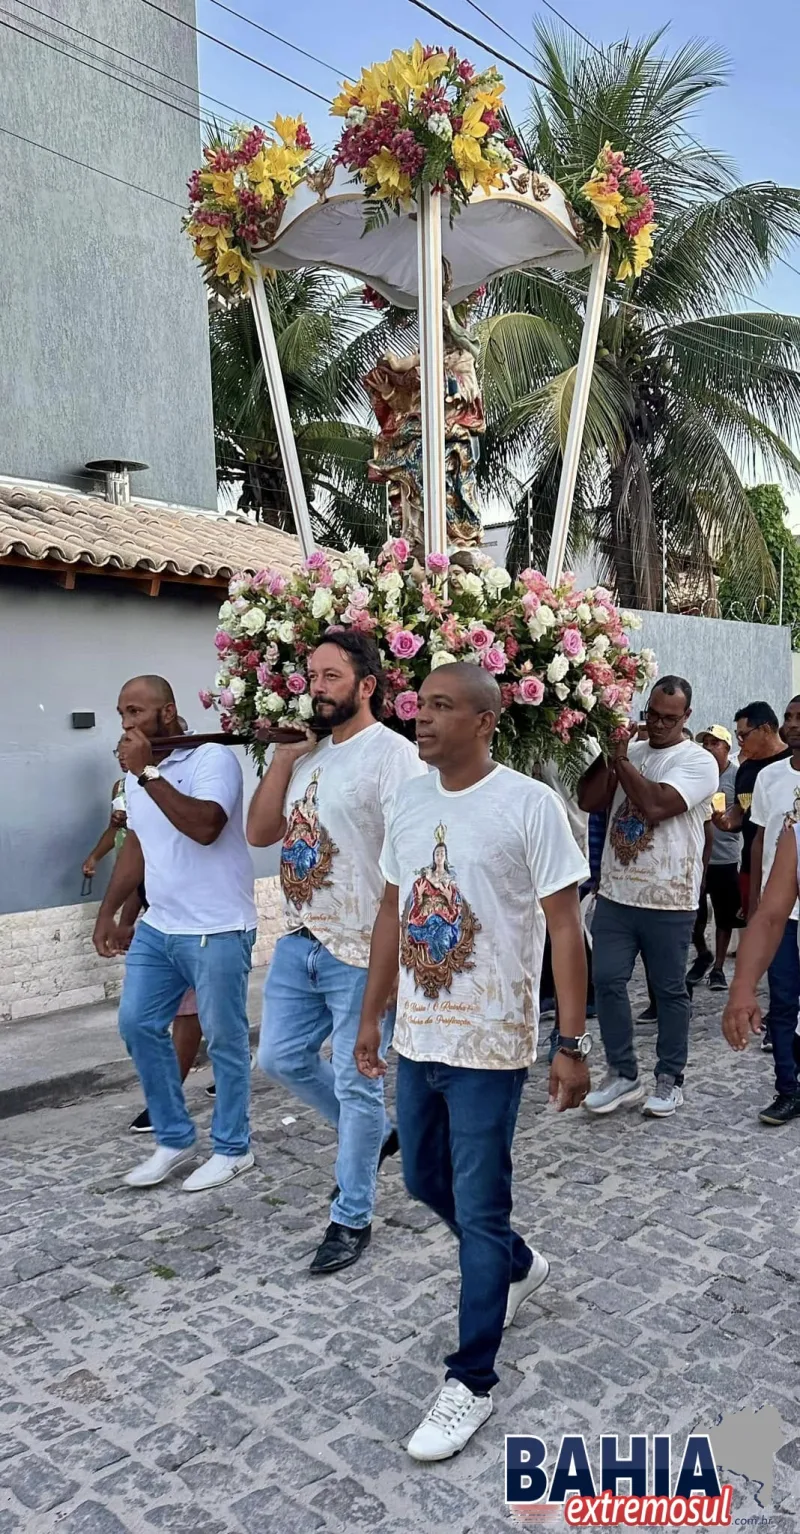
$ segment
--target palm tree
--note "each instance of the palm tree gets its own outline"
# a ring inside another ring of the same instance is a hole
[[[359,380],[389,344],[402,344],[403,324],[394,313],[377,323],[363,307],[359,290],[335,276],[311,269],[293,273],[274,272],[267,281],[267,296],[315,535],[322,543],[342,547],[354,541],[373,549],[386,535],[385,499],[381,488],[370,483],[366,469],[372,446],[368,402]],[[238,508],[272,525],[294,532],[292,511],[250,303],[221,304],[212,298],[209,311],[213,400],[219,483],[238,492]]]
[[[564,185],[580,185],[607,139],[641,170],[653,190],[659,226],[653,263],[636,282],[608,281],[573,520],[572,548],[593,544],[624,606],[660,606],[662,535],[665,531],[669,584],[678,603],[687,584],[713,595],[713,568],[724,548],[742,597],[772,588],[775,573],[740,476],[763,477],[764,467],[793,488],[800,483],[800,461],[795,450],[800,428],[800,317],[736,308],[737,299],[750,295],[800,232],[800,191],[766,182],[740,186],[725,156],[677,137],[689,113],[726,79],[725,59],[716,49],[692,42],[670,57],[658,51],[662,33],[600,51],[562,32],[537,24],[537,71],[549,88],[533,90],[530,117],[521,138],[528,163]],[[517,517],[513,551],[527,558],[527,505],[533,504],[534,558],[546,559],[585,305],[586,278],[516,272],[490,285],[484,331],[483,379],[489,424],[481,468],[485,488],[512,501]]]

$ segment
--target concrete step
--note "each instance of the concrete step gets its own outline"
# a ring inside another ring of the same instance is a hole
[[[101,1003],[0,1026],[0,1120],[40,1107],[56,1107],[131,1084],[135,1079],[135,1071],[117,1031],[117,1003]],[[252,1044],[256,1043],[261,1014],[261,995],[266,969],[258,968],[251,973],[248,1002]],[[205,1066],[207,1058],[203,1044],[197,1061]]]

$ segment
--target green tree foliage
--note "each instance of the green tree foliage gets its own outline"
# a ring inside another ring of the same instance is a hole
[[[764,591],[750,604],[743,603],[738,596],[730,561],[726,558],[722,564],[718,596],[722,616],[746,621],[778,624],[780,611],[779,599],[781,558],[783,554],[783,623],[792,629],[792,648],[800,650],[800,550],[787,523],[787,508],[781,488],[775,484],[760,484],[746,490],[745,494],[761,531],[774,570],[775,590]]]

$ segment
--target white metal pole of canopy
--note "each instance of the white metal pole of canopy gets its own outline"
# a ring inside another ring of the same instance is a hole
[[[608,264],[608,242],[605,235],[597,252],[587,253],[576,239],[564,194],[554,182],[516,167],[501,190],[476,191],[451,223],[446,198],[426,190],[412,209],[365,233],[364,197],[344,168],[337,168],[326,194],[302,184],[288,202],[273,243],[254,257],[266,267],[285,271],[320,266],[351,275],[369,285],[395,306],[419,310],[421,394],[426,552],[447,552],[446,514],[442,258],[446,258],[452,275],[448,300],[457,305],[492,277],[516,269],[547,268],[570,272],[592,264],[584,329],[575,380],[547,577],[556,580],[563,566]],[[249,289],[297,527],[305,554],[313,549],[311,527],[261,271]]]

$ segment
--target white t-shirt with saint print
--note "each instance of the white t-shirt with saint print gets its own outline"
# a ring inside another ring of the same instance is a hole
[[[601,869],[600,894],[617,903],[651,909],[695,911],[699,902],[706,823],[710,817],[712,796],[719,788],[719,769],[712,755],[691,741],[682,741],[671,747],[656,750],[646,742],[631,743],[627,754],[631,763],[648,780],[673,786],[686,804],[686,811],[656,824],[650,824],[629,800],[621,785],[615,791]]]
[[[337,959],[357,967],[368,968],[371,934],[385,885],[378,863],[384,838],[386,812],[397,790],[403,783],[427,771],[413,744],[378,722],[338,745],[329,736],[298,762],[289,781],[284,808],[287,824],[281,851],[280,874],[287,933],[306,927]]]
[[[758,774],[753,794],[751,813],[751,823],[764,829],[761,888],[763,892],[773,865],[780,836],[785,828],[800,823],[800,773],[792,766],[791,759],[785,759],[765,768]],[[797,920],[800,913],[800,907],[796,901],[790,919]]]
[[[406,1058],[472,1068],[507,1069],[527,1067],[536,1055],[539,985],[546,928],[541,899],[589,876],[588,866],[573,838],[562,806],[552,789],[500,765],[478,783],[460,792],[445,791],[436,772],[409,784],[398,793],[389,818],[380,867],[387,882],[398,886],[401,917],[400,977],[393,1047]]]

